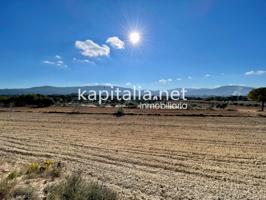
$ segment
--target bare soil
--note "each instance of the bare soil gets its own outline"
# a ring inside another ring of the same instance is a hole
[[[64,162],[71,171],[81,170],[85,176],[102,182],[117,191],[122,199],[249,199],[266,199],[266,118],[241,112],[228,111],[233,117],[229,115],[182,116],[128,115],[121,117],[116,117],[110,114],[101,114],[101,112],[86,114],[80,114],[54,113],[50,110],[19,109],[20,112],[11,112],[7,109],[0,113],[0,156],[2,164],[0,168],[0,174],[7,165],[2,163],[27,163],[37,160],[51,159]]]

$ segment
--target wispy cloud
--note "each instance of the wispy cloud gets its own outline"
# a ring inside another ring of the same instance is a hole
[[[55,58],[57,59],[61,59],[63,58],[59,55],[55,55]]]
[[[205,74],[205,77],[210,77],[212,75],[209,74]]]
[[[42,63],[50,65],[54,65],[62,68],[66,68],[68,67],[64,62],[62,59],[62,57],[58,55],[57,56],[56,54],[55,59],[51,60],[46,60],[42,61]]]
[[[54,65],[57,63],[52,61],[47,60],[43,60],[45,61],[41,61],[45,64],[49,64]]]
[[[125,47],[124,48],[125,43],[117,37],[115,36],[111,36],[113,37],[109,37],[106,41],[106,43],[110,44],[112,47],[119,49],[124,49]]]
[[[86,40],[84,41],[76,41],[75,43],[75,47],[81,50],[81,54],[88,57],[108,56],[110,53],[110,49],[106,44],[100,45],[96,43],[91,40]]]
[[[182,80],[182,78],[178,78],[175,80],[180,81]]]
[[[169,83],[173,81],[171,78],[167,78],[169,79],[160,79],[158,82],[161,84],[165,84]]]
[[[246,72],[245,71],[245,75],[249,76],[250,75],[262,75],[266,73],[266,71],[262,70],[252,71],[254,70]]]
[[[190,80],[193,78],[190,76],[186,77]]]
[[[95,62],[92,61],[87,59],[78,59],[74,57],[73,60],[73,62],[80,63],[86,63],[90,64],[95,65]]]

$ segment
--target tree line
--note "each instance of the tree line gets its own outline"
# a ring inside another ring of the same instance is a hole
[[[41,107],[47,107],[53,105],[54,103],[53,99],[47,96],[38,94],[26,94],[28,95],[24,95],[6,96],[0,96],[0,104],[5,107],[20,107],[24,106]]]
[[[78,101],[77,96],[77,94],[63,95],[50,95],[32,94],[28,94],[26,95],[4,96],[0,96],[0,106],[9,107],[20,107],[24,106],[41,107],[47,107],[56,104],[60,104],[62,105],[72,103],[85,103],[82,101]],[[249,92],[248,96],[232,96],[224,97],[220,96],[202,97],[187,97],[189,101],[190,100],[203,100],[210,101],[214,100],[219,101],[246,101],[251,100],[261,102],[261,110],[264,110],[264,105],[266,101],[266,87],[262,88],[253,89],[253,90]],[[124,101],[120,101],[116,98],[112,99],[108,99],[105,103],[113,105],[127,103]],[[134,102],[132,100],[131,103],[143,103],[144,100],[141,99]],[[97,103],[97,99],[96,101],[90,103]],[[153,99],[152,101],[147,103],[153,103]],[[164,101],[164,99],[161,100]]]

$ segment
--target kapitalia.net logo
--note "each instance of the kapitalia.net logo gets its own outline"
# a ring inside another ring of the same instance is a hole
[[[134,86],[132,89],[125,89],[121,90],[121,88],[112,86],[107,89],[99,90],[86,90],[78,89],[78,100],[84,102],[84,101],[95,102],[99,104],[99,105],[114,102],[120,104],[126,102],[133,102],[138,104],[137,107],[144,109],[187,109],[187,102],[186,104],[187,99],[185,95],[187,91],[185,88],[172,90],[161,90],[157,91],[136,89]]]

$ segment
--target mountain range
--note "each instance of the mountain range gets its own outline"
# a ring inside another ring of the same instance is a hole
[[[0,95],[11,95],[32,94],[55,95],[66,95],[71,94],[78,93],[78,89],[81,89],[82,91],[86,90],[88,93],[91,89],[97,92],[101,90],[106,90],[110,92],[112,89],[113,91],[117,88],[122,91],[126,90],[130,90],[130,91],[134,90],[132,88],[128,88],[116,86],[110,87],[112,86],[97,85],[99,86],[85,86],[77,87],[79,86],[71,87],[62,87],[44,86],[28,88],[18,89],[0,89]],[[238,85],[233,86],[229,85],[231,86],[224,86],[213,88],[186,88],[187,91],[186,96],[237,96],[242,95],[240,96],[245,96],[254,88],[250,87],[242,86],[236,86]],[[158,90],[154,90],[151,92],[155,95],[159,93]],[[181,88],[175,88],[180,91]],[[173,90],[168,90],[171,91]]]

